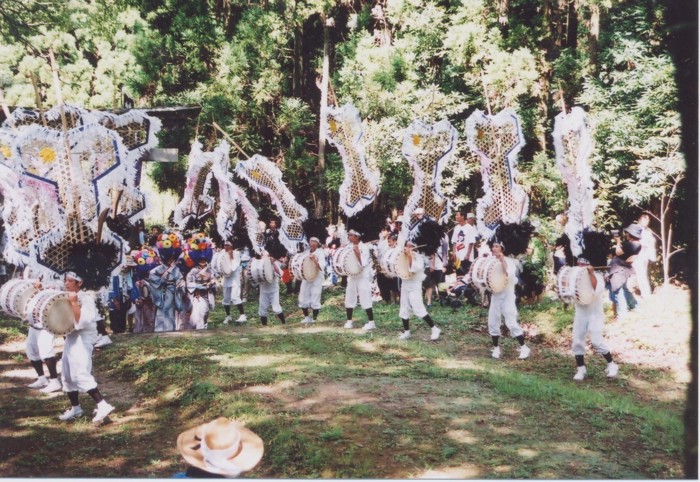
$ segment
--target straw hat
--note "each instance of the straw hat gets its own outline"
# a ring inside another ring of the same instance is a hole
[[[221,417],[209,422],[198,426],[179,434],[177,441],[177,449],[188,464],[210,473],[235,477],[256,467],[263,456],[264,448],[262,439],[247,428],[240,422]]]

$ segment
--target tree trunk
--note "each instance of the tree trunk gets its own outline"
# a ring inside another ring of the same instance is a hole
[[[320,112],[319,133],[319,145],[317,167],[317,171],[322,172],[325,168],[325,151],[326,139],[323,126],[326,121],[326,117],[328,98],[329,68],[329,29],[328,22],[323,15],[323,59],[322,76],[320,89],[321,91]]]
[[[300,98],[302,97],[303,67],[303,33],[302,26],[299,25],[294,28],[294,47],[293,70],[293,84],[292,88],[293,96]]]

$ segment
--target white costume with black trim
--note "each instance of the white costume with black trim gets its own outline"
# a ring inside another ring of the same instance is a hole
[[[359,262],[362,267],[362,271],[357,276],[348,276],[345,298],[345,308],[355,308],[358,302],[358,296],[361,307],[366,310],[372,308],[372,281],[373,275],[369,247],[361,241],[358,245],[360,253],[360,258]]]
[[[273,264],[273,281],[269,283],[265,282],[259,283],[259,316],[267,318],[270,307],[276,316],[277,315],[283,312],[279,299],[279,284],[281,269],[280,263],[275,260],[271,260]]]
[[[425,261],[421,254],[414,252],[413,257],[409,271],[414,274],[411,278],[402,280],[401,287],[401,291],[399,317],[402,319],[408,319],[412,311],[418,318],[423,318],[428,314],[423,301],[423,296],[422,283],[425,277]]]
[[[85,392],[97,387],[97,383],[91,373],[92,367],[92,356],[93,346],[97,338],[97,329],[96,324],[99,314],[96,307],[94,294],[81,290],[77,295],[80,308],[80,318],[76,325],[76,329],[66,336],[62,360],[62,371],[63,391],[68,392],[78,391]]]
[[[589,305],[582,305],[575,302],[575,310],[573,326],[572,349],[574,355],[584,355],[586,348],[586,335],[590,335],[591,343],[595,352],[601,355],[608,353],[609,350],[603,339],[604,321],[605,317],[604,312],[604,302],[606,291],[605,282],[602,274],[595,273],[597,284],[594,293],[594,299]]]
[[[299,308],[310,308],[316,310],[321,308],[321,304],[322,288],[325,277],[326,257],[324,250],[319,247],[313,252],[307,251],[309,255],[314,257],[317,260],[320,270],[315,278],[312,281],[302,280],[299,295]]]
[[[517,321],[518,314],[516,304],[515,287],[517,283],[517,261],[509,256],[504,257],[507,268],[507,284],[503,291],[496,293],[492,293],[488,317],[488,327],[490,336],[501,336],[501,317],[503,317],[512,337],[518,337],[524,333]]]

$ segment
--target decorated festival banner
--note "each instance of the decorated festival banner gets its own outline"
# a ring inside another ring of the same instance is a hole
[[[485,196],[477,201],[477,228],[482,237],[491,238],[499,222],[512,224],[519,224],[524,220],[528,212],[529,199],[522,187],[515,182],[517,158],[518,153],[524,144],[519,116],[511,109],[505,109],[494,116],[488,115],[478,109],[467,119],[465,129],[467,144],[473,153],[479,157]]]
[[[594,194],[590,165],[588,160],[593,148],[593,144],[584,110],[579,107],[574,107],[569,114],[563,112],[555,117],[553,136],[557,165],[560,170],[568,192],[569,208],[567,214],[568,218],[565,231],[571,242],[571,249],[574,256],[578,256],[582,253],[583,243],[582,235],[584,231],[591,228],[593,223],[596,204]]]
[[[204,219],[213,212],[215,201],[209,194],[213,175],[212,169],[214,164],[223,161],[228,161],[228,144],[221,144],[212,152],[203,152],[201,142],[194,141],[188,159],[188,169],[186,175],[186,183],[183,197],[174,210],[174,221],[183,230],[188,221]]]
[[[270,196],[281,218],[280,233],[281,231],[280,242],[291,252],[297,252],[297,243],[304,241],[304,232],[302,224],[308,217],[307,210],[297,202],[295,198],[282,179],[282,174],[279,168],[265,157],[259,155],[255,155],[246,161],[239,161],[234,172],[239,176],[247,181],[251,187]]]
[[[421,120],[416,120],[406,129],[403,140],[402,153],[413,169],[414,179],[413,189],[404,209],[404,213],[410,214],[417,208],[422,208],[425,214],[441,223],[449,218],[449,200],[440,192],[440,185],[443,171],[453,155],[457,140],[457,131],[446,119],[432,125],[426,125]]]
[[[344,179],[339,191],[340,197],[340,206],[346,216],[351,217],[373,202],[379,190],[379,178],[368,168],[365,158],[365,150],[363,140],[363,127],[359,112],[352,104],[347,104],[339,108],[328,108],[326,119],[321,120],[328,142],[338,150],[343,161],[345,174]]]

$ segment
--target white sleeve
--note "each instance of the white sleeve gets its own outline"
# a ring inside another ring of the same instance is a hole
[[[94,294],[87,292],[78,292],[78,299],[80,306],[80,318],[76,327],[78,330],[87,328],[91,325],[95,324],[98,317],[98,314]]]

